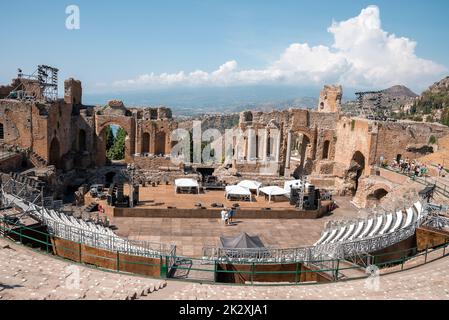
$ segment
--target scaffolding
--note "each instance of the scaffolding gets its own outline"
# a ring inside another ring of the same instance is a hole
[[[385,121],[389,120],[390,116],[390,111],[383,102],[383,91],[368,91],[366,92],[356,92],[355,94],[357,98],[357,106],[360,116],[364,117],[371,120],[378,120]]]
[[[13,99],[32,101],[40,99],[43,99],[48,102],[56,101],[58,98],[58,69],[47,65],[39,65],[37,69],[30,75],[25,75],[19,67],[17,78],[20,82],[9,94],[6,98]],[[32,92],[27,88],[26,83],[38,86],[40,92],[40,96],[36,96],[36,92]]]

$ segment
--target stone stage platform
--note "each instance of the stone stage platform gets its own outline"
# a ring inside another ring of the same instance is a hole
[[[119,228],[115,231],[118,235],[135,240],[143,240],[177,244],[177,254],[194,257],[201,257],[203,245],[217,245],[220,236],[235,236],[242,232],[246,232],[251,235],[258,235],[266,246],[277,248],[285,248],[310,245],[318,240],[325,225],[329,220],[340,219],[349,219],[357,217],[365,217],[366,212],[360,211],[350,204],[350,198],[335,198],[338,208],[330,214],[317,219],[246,219],[237,214],[233,225],[225,226],[221,220],[219,213],[213,218],[206,218],[200,219],[196,218],[148,217],[112,217],[110,222]]]
[[[164,185],[154,187],[140,187],[139,196],[139,205],[133,208],[113,208],[113,217],[120,217],[168,218],[193,218],[200,219],[219,218],[223,208],[229,208],[238,203],[237,216],[242,219],[316,219],[321,217],[329,211],[330,201],[323,201],[321,209],[315,210],[299,210],[289,203],[288,197],[280,197],[275,201],[269,202],[262,194],[253,196],[253,201],[232,201],[225,199],[225,191],[206,190],[197,194],[176,194],[173,185]],[[213,204],[223,204],[223,207],[214,207]],[[125,185],[125,194],[128,194],[128,187]]]

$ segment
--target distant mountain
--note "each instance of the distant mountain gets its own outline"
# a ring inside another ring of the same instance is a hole
[[[292,107],[314,108],[318,105],[319,88],[300,88],[293,86],[268,86],[261,86],[223,87],[203,88],[176,88],[155,90],[128,92],[122,92],[95,94],[85,94],[83,98],[84,103],[89,104],[97,104],[102,105],[111,99],[118,99],[123,101],[126,106],[151,106],[164,105],[171,108],[175,116],[195,116],[212,112],[229,113],[242,111],[247,109],[260,110],[284,109]]]
[[[399,98],[405,97],[414,98],[418,97],[418,95],[405,86],[401,85],[396,85],[386,89],[382,90],[383,93],[388,95],[391,97],[397,97],[395,98],[401,97]]]

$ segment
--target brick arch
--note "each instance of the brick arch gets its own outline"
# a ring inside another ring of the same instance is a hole
[[[141,142],[141,153],[149,153],[151,148],[150,149],[151,135],[149,132],[146,131],[142,133]]]
[[[392,190],[393,189],[389,186],[385,184],[381,183],[371,186],[366,192],[367,196],[366,197],[368,198],[376,194],[376,192],[382,190],[386,191],[387,194],[391,192]]]
[[[290,165],[294,164],[295,154],[292,152],[295,150],[296,138],[297,136],[302,134],[304,138],[301,146],[301,150],[296,150],[299,152],[299,156],[301,160],[299,164],[296,165],[296,169],[294,170],[293,175],[296,178],[300,178],[304,174],[310,174],[312,169],[310,166],[311,162],[314,158],[314,140],[312,135],[308,132],[300,130],[294,130],[291,134],[290,159]],[[309,150],[307,150],[307,145],[309,144],[313,147]]]
[[[113,118],[108,118],[104,120],[102,119],[98,119],[97,117],[97,121],[96,132],[98,136],[109,126],[112,125],[120,126],[122,128],[126,131],[129,137],[132,132],[132,127],[131,118],[129,117],[115,117]]]
[[[106,164],[106,152],[105,129],[112,125],[118,126],[124,129],[127,135],[125,142],[125,162],[131,162],[134,153],[135,139],[133,129],[133,123],[131,117],[121,116],[110,117],[106,116],[97,116],[96,135],[96,162],[97,166],[102,166]]]

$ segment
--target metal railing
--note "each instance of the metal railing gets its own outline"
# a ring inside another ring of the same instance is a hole
[[[177,271],[183,271],[188,276],[181,278],[187,281],[216,284],[223,284],[227,282],[219,279],[226,275],[242,279],[239,283],[231,283],[235,285],[277,285],[275,286],[310,284],[311,282],[320,283],[320,280],[313,281],[309,279],[325,276],[325,282],[366,278],[370,276],[366,265],[348,264],[347,260],[341,259],[305,260],[301,262],[291,262],[297,268],[271,270],[258,269],[259,265],[266,266],[280,264],[276,261],[269,262],[265,261],[240,261],[251,268],[237,269],[221,268],[217,266],[229,264],[238,265],[236,261],[216,260],[207,265],[202,264],[203,260],[199,258],[188,258],[193,262],[190,266],[178,265],[172,265],[172,261],[186,258],[177,256],[173,247],[169,254],[156,254],[152,256],[157,262],[130,261],[126,256],[121,256],[122,250],[112,251],[116,253],[115,258],[84,252],[83,255],[87,255],[94,260],[108,261],[113,262],[107,270],[121,273],[129,269],[124,266],[138,265],[150,268],[160,268],[160,275],[152,277],[168,278]],[[415,255],[418,248],[414,248],[370,256],[368,267],[375,266],[379,268],[381,275],[405,270],[429,263],[448,255],[449,241],[434,248],[428,248]],[[28,227],[11,223],[4,217],[0,216],[0,236],[7,238],[13,237],[16,242],[29,245],[30,241],[44,249],[42,253],[52,254],[54,245],[57,251],[77,253],[76,249],[58,245],[51,241],[53,235],[48,232],[41,231]],[[285,279],[270,283],[262,282],[264,277]],[[310,267],[306,269],[301,268],[301,264]]]
[[[392,168],[389,166],[385,167],[381,167],[377,166],[376,168],[380,169],[384,169],[391,172],[406,176],[414,181],[419,183],[425,186],[431,186],[435,185],[435,191],[441,195],[445,197],[449,198],[449,185],[443,183],[434,177],[429,177],[425,175],[420,177],[421,176],[416,176],[414,173],[408,174],[404,172],[401,172],[401,170]]]
[[[385,248],[402,241],[414,235],[416,229],[423,221],[428,214],[432,210],[427,204],[423,210],[423,215],[407,227],[399,229],[393,232],[373,236],[355,240],[350,240],[332,243],[320,244],[314,246],[280,249],[267,248],[259,249],[252,249],[240,248],[234,249],[211,246],[207,246],[203,247],[203,260],[207,260],[228,261],[233,263],[262,262],[270,263],[275,262],[280,263],[310,261],[315,260],[342,259],[378,251]],[[345,223],[348,225],[355,222],[351,220]],[[341,227],[341,223],[334,225],[334,227],[338,225]],[[328,224],[329,228],[333,224]]]

